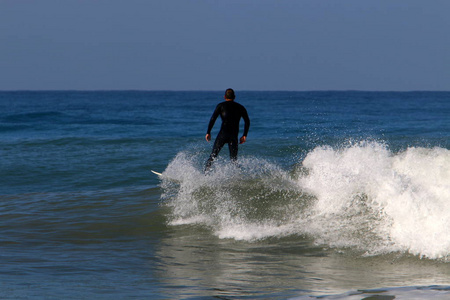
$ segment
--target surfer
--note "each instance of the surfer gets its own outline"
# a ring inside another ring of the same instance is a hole
[[[224,145],[227,143],[229,148],[231,162],[237,162],[239,125],[240,119],[243,118],[245,123],[243,135],[239,140],[240,145],[241,144],[245,143],[250,125],[250,120],[247,111],[244,106],[234,101],[235,97],[234,89],[227,89],[224,96],[225,101],[218,104],[210,119],[206,135],[206,141],[211,141],[211,131],[219,114],[222,120],[222,124],[219,132],[217,136],[210,156],[206,163],[205,172],[209,170],[214,160],[217,156]]]

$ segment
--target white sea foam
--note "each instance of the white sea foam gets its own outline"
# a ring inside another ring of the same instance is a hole
[[[296,175],[283,170],[271,162],[258,158],[240,158],[240,169],[224,160],[216,162],[217,169],[205,176],[198,168],[198,156],[180,152],[170,164],[163,174],[172,179],[163,181],[165,203],[171,207],[170,223],[174,225],[195,223],[207,226],[219,237],[240,240],[252,240],[270,237],[280,237],[293,234],[312,236],[317,243],[333,247],[346,247],[364,251],[368,255],[397,251],[430,258],[448,258],[450,253],[450,151],[442,148],[411,148],[394,154],[385,144],[374,142],[364,142],[337,148],[319,147],[311,151],[301,163],[301,171]]]
[[[317,148],[308,155],[302,165],[309,170],[309,174],[299,179],[299,186],[318,198],[309,219],[307,231],[325,243],[338,246],[357,247],[373,252],[384,251],[404,251],[417,255],[433,258],[447,257],[450,252],[450,151],[442,148],[411,148],[394,155],[381,143],[361,143],[341,149],[326,147]]]
[[[213,232],[221,238],[231,238],[241,240],[251,240],[274,236],[286,235],[292,231],[292,223],[287,222],[287,210],[292,207],[294,202],[299,204],[291,211],[298,211],[300,204],[297,197],[300,193],[296,181],[292,180],[288,174],[275,165],[262,159],[250,158],[243,158],[239,160],[240,167],[235,166],[227,161],[216,161],[216,167],[212,172],[206,175],[194,167],[197,157],[183,152],[178,154],[163,173],[169,180],[163,180],[162,186],[164,190],[163,196],[166,204],[172,208],[170,224],[174,225],[190,223],[200,223],[212,228]]]

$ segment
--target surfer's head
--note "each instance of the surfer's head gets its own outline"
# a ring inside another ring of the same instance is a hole
[[[230,88],[225,91],[225,97],[224,95],[225,99],[227,99],[234,100],[235,98],[235,94],[233,89]]]

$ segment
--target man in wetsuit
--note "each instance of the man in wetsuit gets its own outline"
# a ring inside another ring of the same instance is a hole
[[[250,121],[245,107],[238,103],[234,102],[235,96],[233,89],[227,89],[224,96],[225,101],[218,104],[209,122],[207,133],[205,138],[209,142],[211,139],[211,131],[218,116],[221,115],[222,123],[221,128],[217,136],[210,156],[206,163],[205,172],[207,172],[215,159],[226,142],[228,144],[230,153],[230,159],[236,163],[238,151],[238,145],[239,123],[241,118],[243,118],[245,123],[243,136],[240,139],[240,144],[245,143],[250,125]]]

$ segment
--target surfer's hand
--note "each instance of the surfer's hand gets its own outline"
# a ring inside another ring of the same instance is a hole
[[[246,136],[242,136],[240,139],[240,144],[242,144],[246,142]]]
[[[211,141],[211,135],[210,134],[206,134],[205,138],[207,142]]]

